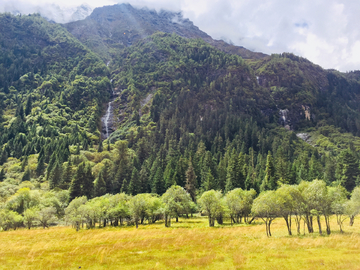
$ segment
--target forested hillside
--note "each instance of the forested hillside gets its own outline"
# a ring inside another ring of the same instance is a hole
[[[244,60],[240,56],[219,50],[200,38],[184,38],[176,34],[144,32],[144,39],[140,34],[125,46],[118,46],[109,39],[104,52],[97,44],[105,36],[88,34],[79,40],[66,30],[76,31],[77,23],[65,26],[49,23],[38,15],[20,16],[0,14],[0,29],[0,209],[13,210],[21,214],[28,208],[14,204],[23,188],[39,190],[38,196],[45,200],[44,207],[51,205],[50,198],[56,197],[65,207],[75,198],[85,196],[89,199],[107,194],[125,193],[129,195],[144,193],[162,194],[173,185],[184,187],[194,201],[206,191],[214,189],[226,193],[237,188],[259,192],[278,189],[284,184],[298,185],[301,181],[324,180],[328,186],[342,186],[350,193],[360,182],[359,160],[360,136],[359,100],[360,88],[356,73],[346,74],[322,69],[305,59],[289,54],[275,55]],[[101,117],[107,109],[106,105],[110,98],[114,99],[111,117],[115,131],[104,141],[101,135]],[[103,11],[106,15],[108,8],[79,23],[85,23]]]

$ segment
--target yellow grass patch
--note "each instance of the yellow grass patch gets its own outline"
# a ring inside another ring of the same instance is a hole
[[[207,228],[207,217],[190,219],[180,219],[179,223],[172,222],[172,228],[165,228],[163,223],[152,225],[141,225],[138,230],[133,227],[109,228],[76,231],[69,227],[56,227],[45,229],[20,230],[0,233],[0,269],[80,269],[137,269],[282,269],[360,269],[360,220],[356,220],[353,227],[345,226],[345,233],[340,235],[334,217],[331,224],[333,232],[330,236],[319,236],[316,232],[312,235],[298,236],[287,236],[286,226],[282,219],[276,219],[272,225],[272,231],[273,237],[267,239],[264,225],[259,223],[254,225],[219,226],[214,228]]]

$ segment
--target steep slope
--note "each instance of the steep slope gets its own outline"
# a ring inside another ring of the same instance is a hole
[[[98,139],[99,134],[97,130],[101,104],[107,100],[110,94],[110,83],[107,77],[109,71],[101,60],[67,32],[63,27],[49,22],[37,15],[21,16],[13,16],[9,14],[0,14],[0,99],[2,112],[0,112],[0,146],[2,159],[1,164],[8,157],[20,157],[42,152],[47,156],[46,162],[49,162],[49,157],[59,141],[72,135],[73,143],[87,143]],[[62,146],[69,145],[70,140]]]
[[[174,33],[180,36],[188,38],[200,38],[212,45],[224,51],[234,53],[240,55],[245,58],[252,58],[256,59],[266,56],[260,53],[254,53],[242,47],[233,46],[222,41],[213,40],[210,36],[200,30],[190,21],[182,17],[181,13],[177,13],[166,11],[157,12],[146,8],[138,9],[133,7],[129,4],[120,4],[118,5],[101,7],[95,9],[91,15],[84,20],[70,23],[64,25],[71,33],[95,52],[96,52],[106,61],[110,60],[112,56],[119,52],[123,48],[129,46],[137,41],[150,35],[158,31],[168,33]]]
[[[325,70],[305,59],[288,53],[284,53],[280,55],[273,55],[269,58],[249,62],[257,77],[260,85],[264,87],[268,90],[278,109],[281,123],[291,129],[299,129],[311,126],[334,125],[342,128],[343,131],[351,132],[355,135],[360,136],[360,85],[358,81],[347,78],[354,77],[356,73],[345,74],[332,70]]]

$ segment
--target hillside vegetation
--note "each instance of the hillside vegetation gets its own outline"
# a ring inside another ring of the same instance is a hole
[[[173,33],[172,13],[148,14],[154,11],[142,10],[143,15],[160,16],[169,33],[154,32],[159,29],[148,23],[147,27],[131,30],[130,15],[124,15],[121,28],[115,16],[124,11],[125,6],[99,9],[86,20],[63,26],[47,22],[37,14],[26,16],[0,15],[0,211],[24,217],[24,211],[34,206],[34,212],[53,207],[65,210],[74,199],[84,196],[89,200],[121,193],[133,196],[146,193],[161,197],[174,184],[185,188],[194,202],[209,191],[228,193],[235,189],[254,190],[259,197],[287,184],[294,185],[319,179],[324,180],[325,188],[342,190],[347,198],[360,183],[359,154],[359,97],[360,85],[356,72],[347,74],[322,69],[305,59],[287,53],[244,60],[239,56],[221,51],[207,43],[198,29],[189,22],[180,29],[186,38]],[[113,121],[115,130],[107,140],[102,140],[100,119],[110,98],[114,98]],[[31,206],[12,204],[19,195],[30,190],[40,199]],[[102,43],[107,34],[102,32],[108,26],[119,28],[122,46],[110,39]],[[74,32],[99,23],[103,26],[76,39],[67,29]],[[295,135],[299,130],[311,138],[306,143]],[[127,34],[135,37],[126,45]],[[123,36],[123,24],[130,28]],[[113,23],[102,19],[110,17],[114,19]]]

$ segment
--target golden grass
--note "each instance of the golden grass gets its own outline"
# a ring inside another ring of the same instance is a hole
[[[133,227],[109,228],[76,231],[69,227],[56,227],[45,229],[20,230],[0,233],[0,269],[80,269],[137,269],[282,269],[360,269],[360,220],[356,220],[353,227],[345,226],[345,234],[340,234],[333,218],[332,223],[333,233],[329,236],[310,235],[300,236],[287,236],[287,231],[283,219],[276,219],[272,226],[273,237],[267,239],[264,224],[229,226],[229,225],[212,228],[207,228],[207,219],[205,218],[181,219],[179,223],[172,223],[172,228],[165,228],[163,223],[152,225],[141,225],[138,230]]]

